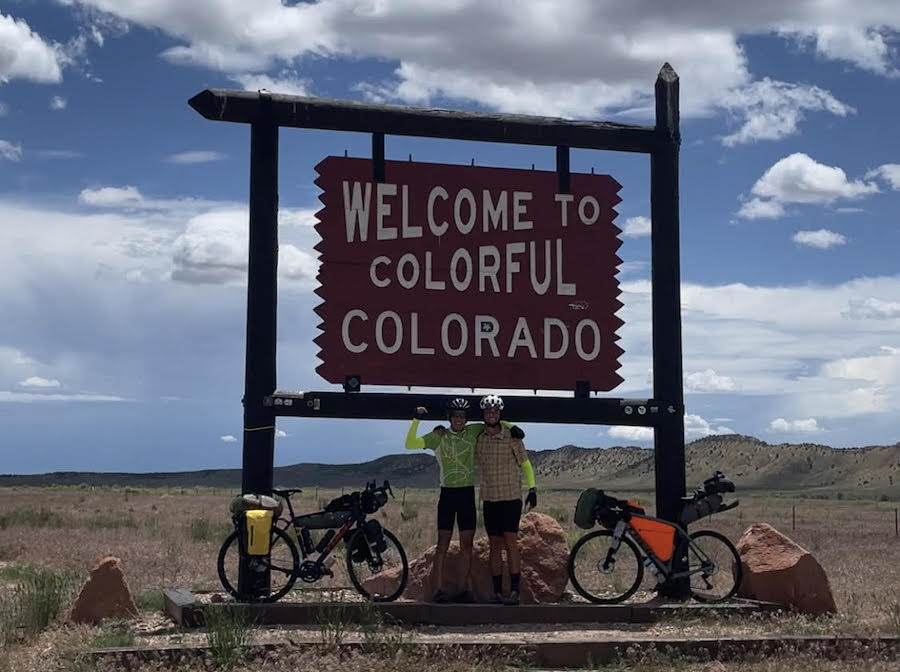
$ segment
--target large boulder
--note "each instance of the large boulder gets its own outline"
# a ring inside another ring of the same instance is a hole
[[[736,546],[741,558],[743,570],[743,579],[738,596],[776,603],[792,611],[815,615],[836,612],[836,607],[825,571],[819,563],[810,553],[769,524],[762,523],[753,525],[745,531]]]
[[[69,616],[70,621],[78,623],[97,623],[108,618],[124,618],[136,616],[138,611],[133,601],[122,571],[118,558],[110,556],[105,558],[93,569],[75,601]]]
[[[519,546],[522,560],[521,581],[521,603],[549,603],[558,601],[566,588],[568,580],[567,565],[569,551],[564,530],[555,519],[542,513],[530,512],[522,517],[519,534]],[[407,599],[423,601],[430,599],[437,587],[432,584],[432,569],[437,546],[432,546],[420,556],[410,561],[408,584],[403,596]],[[494,594],[489,561],[489,540],[481,535],[474,542],[471,572],[471,588],[476,601],[486,601]],[[459,545],[455,540],[450,546],[445,564],[444,575],[445,586],[461,588],[462,580],[459,564]],[[383,580],[385,588],[396,584],[396,570],[391,570],[383,576],[374,576],[365,583],[367,588],[377,590]],[[504,561],[504,590],[508,591],[508,569]]]

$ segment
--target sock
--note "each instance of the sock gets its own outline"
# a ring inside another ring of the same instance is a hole
[[[493,582],[494,592],[498,594],[502,592],[502,575],[493,575],[492,578]]]
[[[520,573],[511,573],[510,576],[511,591],[520,592]]]

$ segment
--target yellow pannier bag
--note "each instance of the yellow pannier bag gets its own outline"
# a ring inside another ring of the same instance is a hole
[[[273,510],[249,510],[244,513],[246,522],[247,553],[250,555],[264,555],[269,554],[271,530],[273,515]]]

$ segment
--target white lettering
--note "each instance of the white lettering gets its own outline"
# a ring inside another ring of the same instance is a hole
[[[537,354],[528,326],[526,318],[519,316],[514,332],[513,337],[510,343],[507,355],[508,359],[514,357],[516,349],[521,346],[527,347],[531,358],[536,360]]]
[[[579,217],[582,223],[586,225],[591,225],[599,219],[600,211],[599,202],[593,196],[585,196],[579,201],[578,211]],[[587,216],[586,211],[586,205],[590,205],[592,210],[591,216]]]
[[[499,195],[496,205],[492,203],[490,191],[484,188],[483,193],[483,232],[488,233],[489,227],[495,230],[499,227],[502,231],[506,231],[508,227],[507,191],[503,190]]]
[[[457,229],[463,234],[467,234],[471,232],[475,224],[477,213],[475,199],[473,193],[468,188],[463,188],[458,192],[454,202],[454,219]],[[468,205],[469,212],[468,221],[463,222],[461,218],[461,207],[464,200]]]
[[[422,226],[414,225],[409,225],[409,190],[408,185],[402,185],[401,191],[402,225],[402,238],[418,238],[423,236],[423,230]]]
[[[418,281],[420,273],[420,268],[418,260],[413,253],[406,253],[401,256],[397,265],[397,274],[398,280],[401,286],[406,289],[410,289],[414,287]],[[409,265],[412,269],[412,275],[408,278],[404,270]]]
[[[360,353],[366,350],[369,345],[365,342],[355,344],[351,342],[349,334],[350,322],[353,318],[358,318],[367,321],[369,316],[363,311],[358,309],[354,309],[347,312],[343,318],[341,332],[343,345],[345,349],[353,353]]]
[[[556,259],[556,268],[557,274],[556,291],[557,295],[564,296],[574,296],[576,293],[576,283],[565,283],[563,280],[563,264],[562,239],[556,239],[556,248],[557,252]]]
[[[555,200],[560,203],[561,213],[561,223],[562,227],[567,227],[568,205],[574,200],[574,196],[570,194],[555,194]]]
[[[513,293],[512,275],[520,271],[520,262],[513,260],[513,255],[524,253],[526,247],[524,242],[512,243],[506,245],[506,293]]]
[[[397,185],[388,183],[378,183],[376,187],[376,240],[390,240],[398,238],[397,227],[384,226],[384,218],[391,214],[391,205],[384,200],[386,196],[396,196],[397,192]]]
[[[458,248],[451,259],[451,280],[455,288],[459,291],[465,291],[469,286],[472,280],[473,274],[473,264],[472,259],[468,251],[463,248]],[[463,280],[459,280],[458,269],[459,260],[463,260],[466,268],[466,273]]]
[[[435,353],[434,347],[419,347],[418,340],[418,313],[412,311],[411,316],[411,354],[420,354],[431,355]]]
[[[432,252],[426,250],[425,255],[425,288],[433,290],[444,290],[446,285],[445,281],[442,280],[438,281],[433,280],[432,275]]]
[[[395,311],[386,311],[378,315],[376,322],[376,342],[380,351],[386,354],[392,354],[397,352],[400,348],[402,344],[403,334],[403,327],[400,316]],[[394,343],[388,347],[384,340],[384,322],[389,319],[394,323],[395,333]]]
[[[479,246],[479,292],[485,292],[485,279],[490,277],[494,288],[494,292],[499,293],[500,291],[497,275],[499,270],[500,262],[500,254],[497,246]],[[493,259],[493,263],[488,265],[485,259],[490,255]]]
[[[491,316],[485,315],[475,315],[475,353],[476,357],[482,357],[482,341],[488,341],[492,355],[499,358],[499,351],[495,341],[499,333],[499,323],[497,319]]]
[[[527,214],[527,205],[522,201],[528,201],[532,200],[532,192],[516,192],[513,192],[513,230],[527,230],[533,228],[533,221],[521,219],[520,217]]]
[[[569,336],[567,328],[564,322],[556,318],[544,318],[544,325],[543,333],[544,345],[544,359],[552,360],[561,358],[567,351],[569,340]],[[554,327],[558,329],[561,335],[561,347],[557,350],[552,350],[552,330]]]
[[[455,313],[451,313],[444,318],[441,328],[441,336],[442,346],[445,352],[451,356],[459,356],[463,354],[467,347],[468,334],[467,327],[464,318],[460,315]],[[460,343],[458,347],[452,348],[449,342],[449,326],[451,322],[455,322],[459,325],[460,333]]]
[[[544,295],[548,290],[551,279],[551,240],[545,240],[544,243],[544,278],[538,283],[537,276],[536,242],[532,240],[529,244],[530,248],[530,277],[532,286],[535,292],[539,295]]]
[[[380,264],[390,265],[391,261],[387,256],[377,256],[372,262],[370,269],[370,279],[374,286],[382,288],[389,286],[391,281],[387,278],[382,279],[377,276],[376,270],[376,266]]]
[[[599,328],[595,321],[588,319],[583,319],[577,324],[575,332],[575,340],[576,350],[580,358],[586,361],[590,361],[596,358],[599,353],[601,345],[600,334]],[[589,352],[585,352],[582,341],[582,332],[586,326],[593,332],[594,338],[593,349]]]
[[[354,182],[351,199],[349,181],[343,181],[344,211],[347,242],[352,244],[357,226],[359,230],[359,240],[364,243],[367,239],[367,232],[369,220],[369,211],[371,196],[371,183],[366,183],[364,197],[360,182]]]
[[[427,216],[429,228],[433,235],[439,237],[445,234],[450,225],[443,219],[439,225],[435,224],[434,215],[434,202],[438,197],[448,201],[449,196],[448,192],[441,186],[435,186],[429,194],[427,205]]]

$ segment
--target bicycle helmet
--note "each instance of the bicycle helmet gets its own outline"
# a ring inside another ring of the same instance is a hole
[[[482,410],[491,409],[502,411],[504,407],[503,399],[499,396],[494,394],[489,394],[482,398],[480,402],[480,407]]]
[[[455,398],[447,403],[446,408],[447,413],[449,414],[455,411],[468,411],[470,405],[468,401],[464,398]]]

